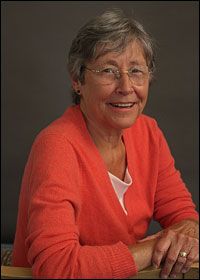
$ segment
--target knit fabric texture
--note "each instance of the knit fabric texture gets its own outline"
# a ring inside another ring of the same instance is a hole
[[[142,114],[138,118],[132,127],[124,130],[123,137],[127,155],[127,166],[133,181],[125,193],[124,202],[127,212],[127,216],[122,208],[111,183],[106,166],[87,129],[86,124],[79,105],[68,107],[63,115],[40,132],[34,142],[25,169],[21,189],[17,225],[13,253],[13,265],[18,266],[32,267],[33,278],[92,278],[123,279],[137,274],[137,268],[127,245],[133,244],[138,240],[144,237],[152,218],[159,222],[163,228],[167,227],[186,218],[199,218],[192,200],[191,195],[181,178],[180,173],[175,167],[174,161],[164,136],[154,119]]]

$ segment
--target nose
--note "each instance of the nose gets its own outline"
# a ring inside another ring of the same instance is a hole
[[[121,73],[120,77],[118,79],[117,88],[117,92],[121,94],[126,95],[130,94],[134,92],[133,85],[127,73],[125,72],[123,73]]]

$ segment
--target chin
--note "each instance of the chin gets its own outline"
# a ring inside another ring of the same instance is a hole
[[[121,130],[124,129],[129,128],[134,124],[138,117],[139,116],[137,116],[127,119],[123,119],[119,120],[116,124],[115,122],[115,127]]]

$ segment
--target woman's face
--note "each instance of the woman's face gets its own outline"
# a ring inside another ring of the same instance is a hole
[[[81,98],[80,105],[81,109],[85,116],[87,124],[91,123],[99,128],[109,131],[116,130],[120,131],[131,126],[142,112],[147,100],[149,85],[149,73],[147,73],[146,79],[142,85],[137,85],[132,82],[127,73],[121,74],[120,78],[113,80],[113,82],[108,84],[102,83],[98,73],[93,72],[86,69],[85,72],[85,80],[83,84],[73,82],[75,89],[80,91]],[[118,69],[123,72],[135,66],[137,68],[138,65],[142,66],[146,66],[146,61],[141,46],[136,42],[131,42],[122,53],[110,52],[89,63],[86,67],[93,69],[98,69],[107,68]]]

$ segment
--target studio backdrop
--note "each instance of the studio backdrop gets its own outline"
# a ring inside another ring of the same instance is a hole
[[[23,172],[33,142],[37,134],[47,125],[62,114],[72,102],[69,78],[66,65],[68,52],[72,41],[80,27],[90,18],[110,8],[122,8],[127,15],[133,15],[135,19],[142,23],[146,29],[154,38],[156,46],[156,69],[155,78],[150,88],[149,98],[144,112],[157,120],[158,124],[163,131],[175,159],[176,167],[181,173],[182,177],[191,193],[198,210],[199,184],[199,148],[198,144],[199,126],[199,110],[198,103],[199,93],[198,82],[199,70],[198,35],[199,5],[198,1],[1,1],[2,21],[2,60],[1,135],[1,162],[1,213],[2,243],[12,243],[14,238],[18,207],[18,200]],[[154,233],[159,227],[157,223],[152,223],[148,233]]]

